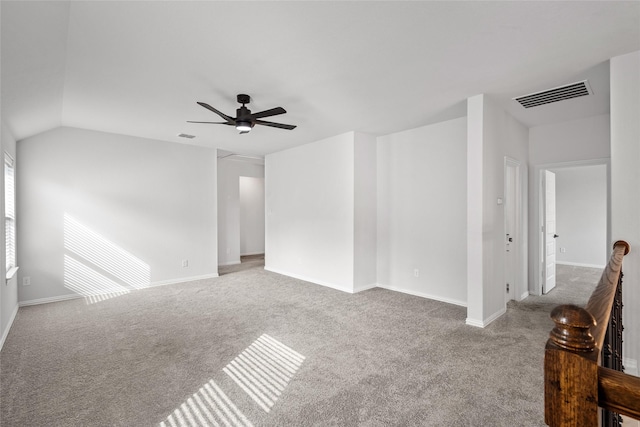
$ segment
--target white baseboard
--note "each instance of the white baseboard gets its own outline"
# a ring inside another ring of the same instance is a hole
[[[150,283],[147,287],[153,287],[162,286],[181,283],[190,282],[200,280],[215,278],[219,277],[218,273],[214,273],[210,274],[197,276],[193,276],[175,279],[171,279],[163,281],[159,281]]]
[[[476,319],[466,318],[465,323],[465,324],[476,327],[483,328],[485,327],[484,323],[481,321]]]
[[[492,315],[488,318],[484,320],[484,326],[486,326],[488,325],[498,318],[506,313],[506,307],[503,307],[502,309]]]
[[[79,294],[69,294],[65,295],[50,297],[36,299],[23,301],[18,302],[20,307],[44,304],[49,303],[84,298],[84,296]]]
[[[476,327],[484,328],[501,316],[506,313],[506,308],[504,308],[493,314],[483,321],[476,319],[467,318],[465,322],[468,325]]]
[[[411,295],[434,300],[442,302],[456,305],[464,307],[467,307],[467,303],[463,301],[453,299],[425,293],[406,289],[400,287],[390,286],[382,284],[378,284],[378,287],[389,290],[403,293]]]
[[[5,329],[2,334],[2,336],[0,339],[0,352],[2,349],[5,341],[8,336],[9,333],[16,316],[19,308],[20,307],[17,303],[9,319],[9,321]]]
[[[241,253],[240,256],[246,256],[259,255],[263,255],[266,253],[263,251],[258,251],[260,252],[255,252]]]
[[[354,293],[354,290],[342,285],[337,284],[300,275],[291,273],[281,270],[265,266],[264,269],[268,271],[297,279],[316,284],[338,290],[344,292],[350,293]]]
[[[404,289],[404,288],[388,286],[383,284],[375,283],[351,288],[341,285],[320,280],[313,278],[292,273],[266,266],[263,268],[268,271],[319,285],[349,293],[355,293],[374,288],[376,287],[420,297],[465,307],[467,306],[466,302],[425,293]]]
[[[556,264],[559,265],[563,265],[580,267],[584,267],[600,269],[604,269],[605,265],[590,264],[584,263],[579,263],[564,261],[557,261],[556,259]]]
[[[241,264],[241,260],[236,260],[238,261],[231,261],[222,263],[218,263],[218,266],[225,266],[236,265]]]
[[[529,291],[525,291],[519,298],[518,300],[517,298],[517,301],[521,301],[528,297],[530,295]]]
[[[143,288],[131,289],[131,291],[142,290],[148,288],[195,281],[220,277],[216,272],[212,274],[195,276],[152,282]],[[19,302],[19,307],[23,307],[63,301],[76,299],[89,297],[88,295],[74,294],[65,295],[29,300]]]
[[[353,294],[354,293],[356,293],[371,289],[378,287],[378,284],[376,283],[372,283],[370,284],[359,286],[354,286]]]

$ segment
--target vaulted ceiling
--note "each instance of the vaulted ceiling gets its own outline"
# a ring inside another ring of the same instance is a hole
[[[338,2],[239,2],[133,1],[19,2],[1,1],[1,71],[2,119],[18,140],[63,125],[155,139],[214,147],[244,154],[261,155],[353,130],[382,135],[466,114],[466,98],[484,92],[528,127],[609,112],[608,58],[640,49],[640,2],[482,2],[370,2],[360,1]],[[270,120],[299,125],[292,131],[261,127],[243,136],[230,126],[190,124],[186,120],[218,121],[219,117],[195,104],[197,100],[205,102],[230,115],[235,115],[237,93],[250,93],[254,112],[282,105],[289,113]],[[585,79],[589,79],[594,95],[527,110],[512,102],[513,97]],[[177,137],[181,132],[197,136],[190,141]]]

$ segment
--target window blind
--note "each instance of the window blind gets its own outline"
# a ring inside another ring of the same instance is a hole
[[[16,235],[15,212],[15,189],[14,166],[13,158],[5,153],[4,171],[5,211],[5,234],[6,256],[6,271],[8,272],[11,268],[16,267]]]

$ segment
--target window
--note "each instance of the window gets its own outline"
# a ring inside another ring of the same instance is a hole
[[[6,255],[6,276],[8,280],[15,274],[16,268],[16,234],[15,211],[15,190],[14,167],[14,159],[5,152],[4,172],[5,218],[5,233]]]

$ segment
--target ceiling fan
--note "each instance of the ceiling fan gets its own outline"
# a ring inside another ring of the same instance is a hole
[[[236,110],[236,118],[231,117],[219,111],[208,104],[203,102],[196,102],[201,106],[215,113],[224,119],[226,122],[215,122],[187,121],[191,123],[222,124],[226,125],[235,126],[238,131],[242,134],[249,133],[252,128],[256,125],[260,125],[274,127],[283,129],[292,130],[297,127],[294,125],[290,125],[261,120],[262,118],[287,113],[281,106],[253,114],[245,105],[250,103],[250,96],[245,94],[237,94],[237,102],[243,105]]]

